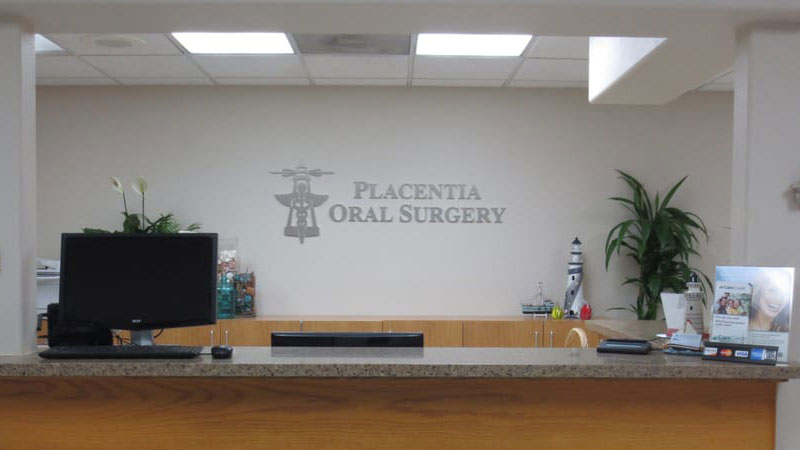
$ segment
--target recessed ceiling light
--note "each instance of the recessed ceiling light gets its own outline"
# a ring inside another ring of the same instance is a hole
[[[34,39],[34,44],[36,53],[60,53],[64,52],[64,49],[45,37],[39,34],[35,34]]]
[[[294,53],[286,35],[282,33],[265,33],[261,32],[251,33],[180,32],[171,34],[188,52],[196,54],[290,54]]]
[[[467,56],[520,56],[531,39],[532,35],[484,34],[455,34],[433,33],[423,33],[418,35],[416,51],[416,55]]]

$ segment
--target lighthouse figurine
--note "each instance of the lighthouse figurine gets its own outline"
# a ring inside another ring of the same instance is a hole
[[[572,243],[570,258],[568,265],[567,290],[565,295],[564,308],[565,315],[574,317],[579,316],[584,305],[588,305],[583,295],[583,287],[582,283],[583,277],[583,261],[581,248],[582,242],[576,237]]]

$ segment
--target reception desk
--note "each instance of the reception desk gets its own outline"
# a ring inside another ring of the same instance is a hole
[[[567,448],[660,449],[772,449],[774,445],[776,384],[800,376],[800,366],[792,364],[773,367],[702,361],[697,358],[670,356],[657,352],[644,356],[598,354],[592,349],[480,348],[371,349],[275,348],[239,347],[231,360],[212,360],[209,356],[183,361],[43,361],[36,355],[0,357],[0,449],[140,449],[500,449]]]

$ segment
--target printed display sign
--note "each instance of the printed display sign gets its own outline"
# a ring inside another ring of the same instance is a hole
[[[778,348],[777,361],[787,362],[794,280],[794,268],[750,267],[717,267],[710,337],[712,341],[726,343],[774,346]]]

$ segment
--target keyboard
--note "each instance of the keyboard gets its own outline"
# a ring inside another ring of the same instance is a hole
[[[197,357],[201,353],[202,347],[196,346],[158,345],[148,346],[128,345],[110,346],[58,346],[40,352],[39,356],[46,359],[187,359]]]

